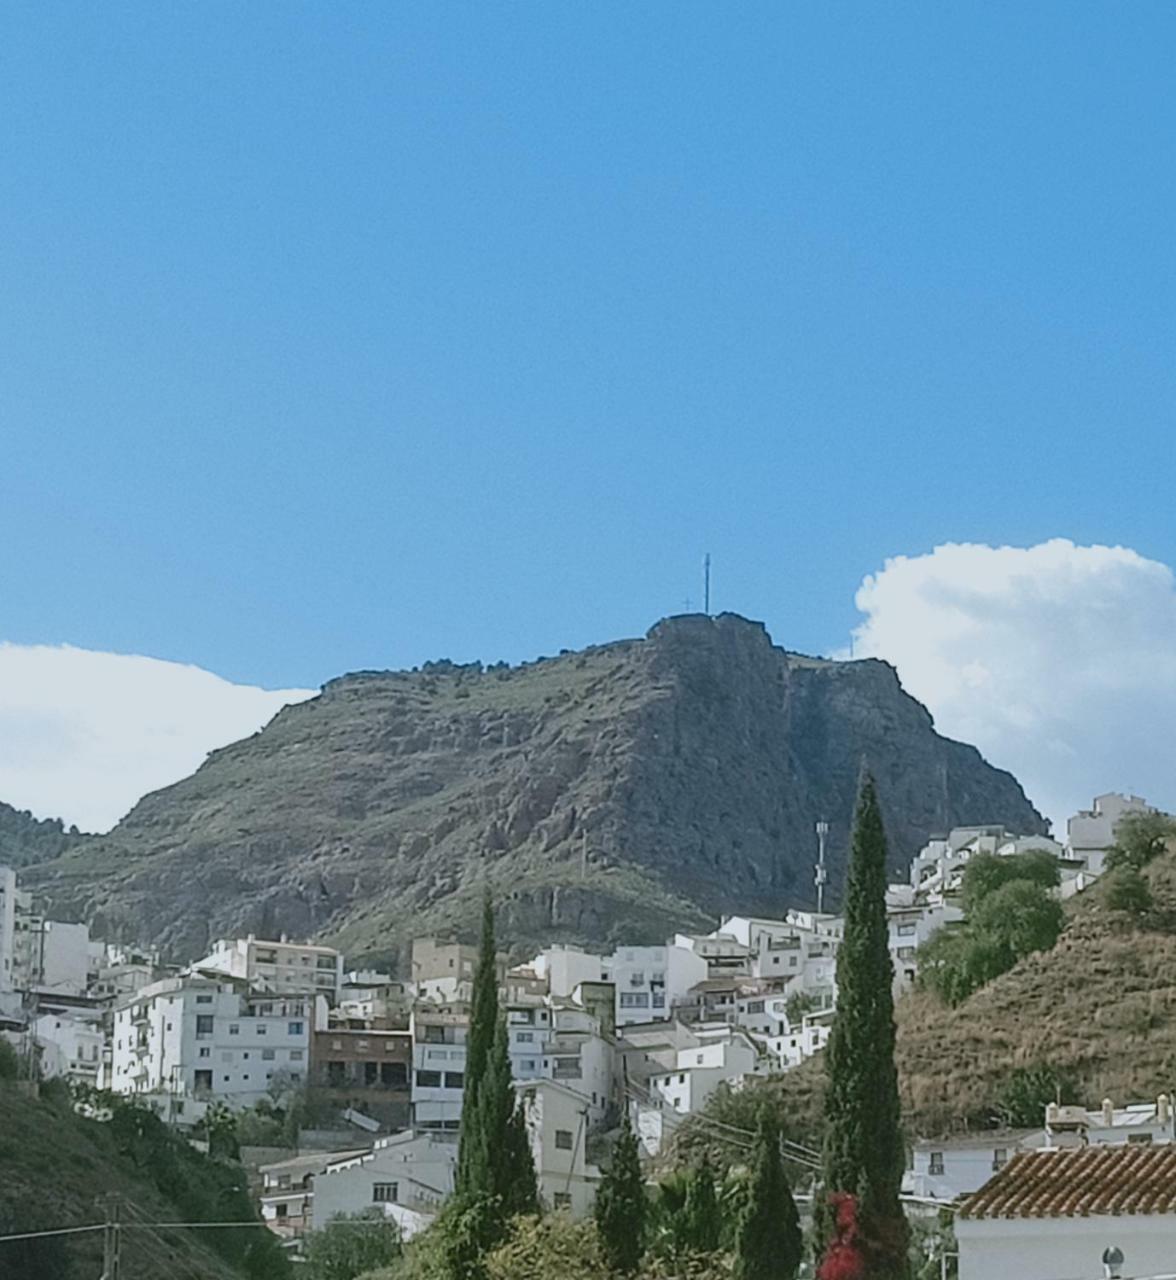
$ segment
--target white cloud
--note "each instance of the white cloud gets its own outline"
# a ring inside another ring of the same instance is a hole
[[[42,817],[59,817],[85,830],[106,831],[145,794],[187,776],[200,765],[209,751],[254,733],[284,705],[314,695],[310,690],[270,690],[233,684],[197,667],[140,656],[97,652],[66,646],[23,646],[0,642],[0,799]]]
[[[1176,585],[1171,568],[1124,547],[1082,546],[1056,539],[1027,548],[948,543],[926,555],[888,559],[880,572],[865,578],[854,599],[866,619],[854,632],[854,654],[886,658],[895,666],[906,689],[930,708],[940,732],[975,744],[995,764],[1013,771],[1037,805],[1063,833],[1065,818],[1103,791],[1130,790],[1169,810],[1176,809]]]

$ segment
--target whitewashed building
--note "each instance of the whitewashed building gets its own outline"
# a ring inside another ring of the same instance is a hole
[[[1133,1144],[1073,1147],[1021,1153],[963,1203],[955,1220],[959,1256],[959,1280],[993,1280],[1002,1276],[1020,1280],[1080,1280],[1107,1275],[1142,1277],[1170,1275],[1176,1268],[1176,1144]],[[1105,1271],[1104,1257],[1121,1257],[1121,1263]]]
[[[454,1004],[434,1005],[418,1004],[413,1011],[410,1024],[412,1040],[411,1106],[414,1126],[421,1131],[457,1131],[460,1125],[463,1097],[469,1017],[468,1007]]]
[[[279,941],[259,940],[251,935],[245,938],[218,940],[211,953],[191,966],[194,971],[222,975],[244,982],[258,991],[282,995],[321,993],[333,1003],[338,1001],[342,985],[343,961],[342,954],[333,948],[306,943],[293,943],[283,936]]]
[[[691,1027],[693,1043],[678,1049],[671,1069],[649,1076],[650,1093],[662,1099],[667,1107],[681,1114],[691,1114],[701,1109],[720,1084],[733,1083],[761,1070],[761,1051],[749,1035],[736,1028],[725,1025],[713,1028]]]
[[[350,1215],[373,1209],[398,1222],[404,1239],[409,1239],[428,1226],[453,1190],[457,1152],[456,1139],[436,1133],[423,1133],[409,1130],[377,1141],[371,1151],[335,1159],[313,1177],[313,1195],[308,1205],[312,1229],[319,1230],[339,1215]]]
[[[364,1155],[369,1148],[335,1152],[314,1152],[261,1166],[258,1171],[262,1179],[260,1206],[262,1220],[273,1232],[284,1239],[296,1239],[311,1228],[315,1177],[325,1171],[332,1163],[351,1160]]]
[[[1107,793],[1094,799],[1091,809],[1080,811],[1068,819],[1067,827],[1067,853],[1085,866],[1093,876],[1100,875],[1105,868],[1106,856],[1116,841],[1116,827],[1125,817],[1155,812],[1154,807],[1141,797],[1116,793]]]
[[[95,1086],[99,1085],[106,1039],[97,1014],[86,1016],[62,1012],[46,1012],[32,1021],[31,1030],[38,1053],[40,1075],[46,1079],[60,1077]]]
[[[189,976],[164,979],[145,987],[116,1008],[113,1018],[110,1087],[116,1092],[223,1101],[233,1106],[250,1106],[265,1096],[276,1073],[295,1086],[306,1079],[314,997],[243,993],[236,984]]]
[[[569,997],[584,983],[613,983],[616,994],[616,1023],[617,1027],[669,1017],[674,1004],[708,976],[707,961],[687,947],[672,942],[662,946],[619,947],[608,956],[595,955],[572,947],[552,947],[537,956],[530,966],[537,976],[546,980],[550,996]]]
[[[983,1131],[935,1140],[918,1140],[913,1145],[911,1167],[904,1176],[903,1190],[918,1197],[950,1202],[979,1190],[1019,1152],[1040,1149],[1046,1143],[1043,1129]]]
[[[547,1208],[566,1211],[577,1219],[591,1212],[601,1175],[600,1170],[587,1161],[586,1150],[593,1109],[588,1097],[563,1081],[546,1079],[515,1084],[523,1106],[534,1161],[541,1200]]]

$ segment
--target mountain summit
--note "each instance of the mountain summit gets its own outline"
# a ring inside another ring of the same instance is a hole
[[[725,614],[677,616],[661,621],[644,636],[511,667],[431,663],[411,672],[359,672],[331,681],[310,701],[285,708],[259,734],[213,753],[193,776],[144,798],[112,832],[31,870],[26,879],[63,911],[89,916],[98,932],[161,943],[180,959],[194,957],[219,935],[314,935],[334,940],[352,955],[398,962],[412,936],[429,931],[470,933],[484,883],[503,904],[502,936],[518,948],[554,941],[661,940],[674,926],[712,926],[722,910],[774,914],[811,901],[816,821],[827,819],[831,901],[840,890],[856,781],[864,761],[877,777],[896,873],[931,833],[964,823],[1002,823],[1019,832],[1041,832],[1046,825],[1012,776],[987,764],[974,748],[938,736],[928,711],[903,691],[894,670],[882,661],[822,661],[776,648],[762,624]]]

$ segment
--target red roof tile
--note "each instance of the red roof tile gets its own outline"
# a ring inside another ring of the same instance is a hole
[[[992,1179],[963,1202],[959,1216],[967,1218],[1026,1218],[1075,1217],[1102,1214],[1155,1214],[1176,1213],[1176,1144],[1091,1146],[1019,1153]]]

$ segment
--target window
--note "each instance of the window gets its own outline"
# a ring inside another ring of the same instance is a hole
[[[288,1218],[288,1206],[286,1203],[282,1203],[275,1206],[275,1217],[280,1220]]]
[[[289,1052],[289,1061],[301,1061],[305,1055],[302,1049],[294,1049]]]
[[[240,1028],[238,1023],[234,1023],[229,1025],[228,1031],[231,1036],[239,1035]]]
[[[267,1024],[259,1020],[256,1027],[256,1036],[265,1036],[267,1033]]]
[[[622,992],[620,996],[620,1004],[622,1008],[645,1008],[649,1007],[649,994],[644,992],[638,993]]]
[[[197,1038],[203,1038],[212,1037],[214,1020],[212,1015],[197,1015],[196,1020],[196,1034]]]
[[[555,1192],[553,1195],[553,1207],[556,1209],[571,1209],[572,1205],[572,1198],[570,1193],[562,1192]]]
[[[764,1012],[765,1004],[763,1000],[749,1002],[747,1006],[747,1013],[752,1014]]]
[[[316,961],[316,967],[320,969],[333,971],[335,968],[335,962],[333,958],[329,957],[318,957]]]
[[[942,1151],[934,1151],[930,1153],[929,1172],[932,1176],[940,1176],[944,1175],[944,1156]]]
[[[419,1087],[428,1088],[437,1088],[441,1087],[442,1079],[442,1075],[439,1071],[419,1070],[416,1073],[416,1083]]]
[[[211,1091],[213,1083],[211,1070],[203,1070],[197,1069],[194,1074],[194,1088],[197,1093],[204,1091]]]
[[[533,1043],[534,1039],[534,1035],[533,1032],[518,1032],[516,1035],[516,1043]]]
[[[656,1008],[665,1008],[665,995],[663,991],[655,991],[652,995],[652,1005]]]
[[[523,1060],[521,1065],[523,1070],[528,1071],[534,1071],[536,1068],[536,1060],[531,1059],[529,1060]]]
[[[910,924],[903,924],[899,926],[897,931],[899,936],[904,937],[914,936],[916,932],[916,925],[912,923]]]
[[[270,1061],[275,1060],[275,1050],[267,1048],[267,1049],[262,1050],[262,1061]]]
[[[571,1150],[573,1147],[573,1135],[572,1131],[564,1129],[555,1129],[555,1147],[558,1149]]]
[[[198,995],[196,998],[196,1004],[212,1004],[212,995]]]
[[[391,1203],[398,1200],[398,1183],[392,1182],[378,1182],[373,1184],[372,1201],[376,1203]]]
[[[210,1055],[210,1049],[207,1047],[200,1047],[198,1051],[198,1056],[201,1058],[208,1058]]]
[[[292,1021],[288,1023],[288,1034],[299,1036],[303,1035],[303,1029],[304,1025],[302,1021]],[[361,1042],[360,1047],[362,1048],[366,1047],[366,1042]]]
[[[460,1089],[464,1088],[464,1072],[446,1072],[444,1075],[444,1087],[450,1089]]]
[[[1146,1133],[1137,1133],[1129,1134],[1127,1140],[1129,1145],[1148,1145],[1152,1143],[1152,1134]]]

